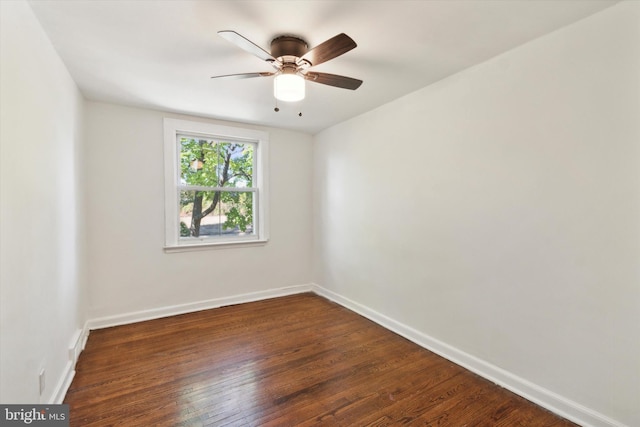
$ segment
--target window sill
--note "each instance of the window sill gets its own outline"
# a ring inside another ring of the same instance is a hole
[[[193,244],[189,244],[166,246],[163,248],[165,253],[169,253],[186,252],[208,250],[222,249],[239,248],[260,246],[264,246],[268,242],[267,238],[262,240],[246,240],[236,241],[214,242],[210,242]]]

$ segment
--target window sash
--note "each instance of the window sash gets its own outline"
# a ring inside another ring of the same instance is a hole
[[[177,185],[184,185],[180,183],[181,178],[181,159],[182,149],[181,139],[186,138],[191,138],[200,140],[204,140],[211,143],[220,144],[234,144],[251,145],[253,148],[252,171],[252,181],[256,183],[256,177],[259,172],[258,167],[258,159],[260,155],[258,148],[259,141],[254,139],[232,138],[227,138],[216,135],[206,135],[194,133],[176,132],[176,145],[177,149],[176,164],[176,168],[180,173],[177,174],[176,179]]]
[[[178,235],[179,241],[186,244],[198,242],[230,242],[244,240],[255,240],[260,234],[260,225],[255,214],[254,214],[252,224],[252,229],[251,233],[244,235],[234,235],[230,236],[218,235],[201,235],[196,237],[192,236],[181,236],[178,230]],[[252,208],[254,213],[258,211],[259,205],[258,193],[256,188],[256,191],[243,191],[247,193],[254,193],[252,200],[253,204]],[[177,209],[178,224],[176,224],[179,231],[180,227],[180,218],[181,206],[178,202]],[[183,191],[204,191],[202,190],[190,190],[178,189],[177,194],[177,199],[180,200],[180,193]],[[223,187],[227,190],[211,190],[213,191],[236,192],[234,191],[228,190],[228,187]]]

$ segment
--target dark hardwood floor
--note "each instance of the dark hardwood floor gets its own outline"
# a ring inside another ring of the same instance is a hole
[[[569,426],[573,424],[505,390],[342,307],[313,294],[302,294],[93,331],[79,360],[76,375],[65,399],[70,406],[71,426],[199,426],[210,425],[287,426],[322,425],[333,426],[402,425],[447,426]]]

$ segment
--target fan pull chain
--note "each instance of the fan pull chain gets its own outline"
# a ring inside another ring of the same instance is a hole
[[[280,108],[278,106],[278,99],[274,97],[275,101],[274,113],[275,111],[277,114],[280,110]],[[298,116],[301,117],[302,117],[302,111],[299,111]],[[274,83],[277,84],[277,82]]]

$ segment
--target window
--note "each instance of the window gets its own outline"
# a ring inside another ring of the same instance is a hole
[[[266,214],[268,134],[260,131],[172,119],[164,119],[165,143],[165,247],[169,250],[174,249],[249,243],[264,243],[268,239]]]

